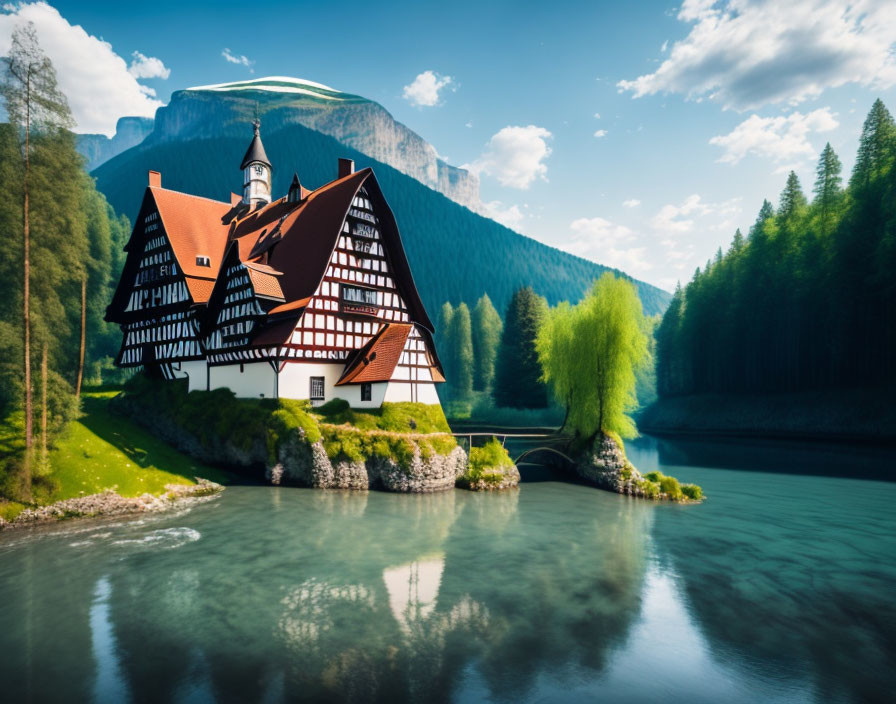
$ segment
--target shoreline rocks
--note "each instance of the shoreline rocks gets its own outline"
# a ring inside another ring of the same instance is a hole
[[[673,480],[678,495],[669,495],[663,491],[661,485],[647,478],[630,463],[618,441],[609,435],[600,434],[593,444],[577,457],[573,465],[576,474],[586,482],[605,490],[624,495],[655,500],[667,500],[679,503],[698,503],[703,499],[690,499],[682,495],[677,481]]]
[[[460,446],[455,446],[448,455],[432,453],[425,459],[416,438],[426,436],[403,435],[413,446],[413,455],[405,468],[392,457],[371,456],[363,460],[339,459],[329,458],[322,442],[308,443],[300,428],[296,435],[289,437],[280,445],[277,464],[266,466],[265,477],[273,485],[295,484],[317,488],[327,488],[360,490],[379,489],[400,493],[430,493],[453,488],[458,477],[466,471],[467,455]]]
[[[148,493],[135,497],[123,497],[111,488],[101,493],[71,498],[35,508],[27,508],[11,521],[0,520],[0,530],[5,529],[32,526],[48,522],[74,518],[89,518],[123,516],[152,512],[156,513],[178,507],[190,502],[212,496],[224,490],[222,485],[197,477],[196,485],[167,484],[165,488],[166,492],[158,496]]]

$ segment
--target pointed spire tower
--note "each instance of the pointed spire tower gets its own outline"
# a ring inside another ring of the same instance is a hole
[[[271,203],[271,176],[272,168],[264,149],[260,136],[260,122],[257,117],[253,122],[254,130],[254,135],[240,167],[243,171],[244,176],[243,195],[243,203],[254,207]]]

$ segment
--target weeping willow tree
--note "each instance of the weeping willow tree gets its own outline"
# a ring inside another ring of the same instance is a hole
[[[637,407],[636,385],[637,373],[649,364],[650,356],[642,307],[635,288],[630,282],[606,272],[595,284],[587,296],[575,306],[563,302],[550,310],[538,331],[536,347],[543,374],[557,400],[566,410],[564,429],[591,442],[600,432],[613,432],[627,438],[637,434],[635,424],[628,414]]]

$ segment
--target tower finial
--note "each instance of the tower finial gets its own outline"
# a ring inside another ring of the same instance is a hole
[[[256,136],[259,135],[260,122],[259,115],[259,106],[257,101],[255,101],[254,112],[255,112],[254,119],[252,123],[254,128],[254,132]]]

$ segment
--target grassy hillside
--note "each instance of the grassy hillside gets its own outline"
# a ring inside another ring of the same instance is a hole
[[[174,449],[127,419],[110,412],[107,401],[118,392],[84,393],[83,400],[84,415],[68,426],[49,454],[50,473],[40,478],[34,489],[35,502],[42,505],[83,495],[95,494],[113,488],[123,497],[163,493],[167,484],[194,484],[197,476],[221,483],[228,483],[228,475],[214,468],[204,465]],[[13,451],[23,435],[17,426],[4,423],[0,428],[0,452]],[[0,496],[0,517],[11,519],[25,507],[21,503],[6,501]]]
[[[421,298],[434,319],[443,301],[473,303],[486,292],[503,315],[514,289],[529,284],[552,304],[562,300],[577,301],[594,279],[608,268],[536,242],[471,211],[392,168],[340,144],[336,140],[299,125],[294,125],[264,136],[265,147],[274,169],[274,194],[285,194],[295,170],[306,187],[318,187],[336,176],[337,157],[354,158],[357,168],[372,166],[396,215]],[[231,191],[242,188],[239,165],[249,140],[223,137],[141,145],[124,152],[94,171],[98,187],[118,211],[133,219],[140,204],[149,168],[162,171],[162,186],[226,201]],[[646,314],[662,313],[671,297],[666,292],[644,283],[637,283]]]

